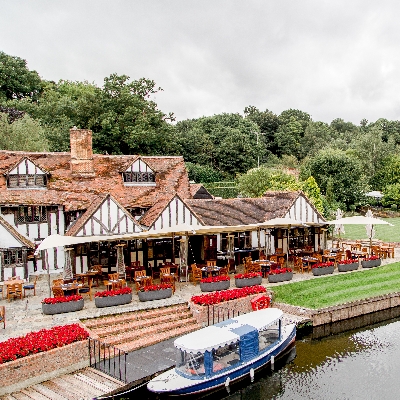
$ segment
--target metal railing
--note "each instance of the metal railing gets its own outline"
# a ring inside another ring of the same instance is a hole
[[[96,339],[89,338],[89,349],[90,367],[97,369],[127,384],[127,355],[128,353],[112,345],[100,341]]]
[[[208,326],[215,324],[240,315],[240,311],[223,306],[223,307],[219,305],[208,305],[207,308],[207,316]]]

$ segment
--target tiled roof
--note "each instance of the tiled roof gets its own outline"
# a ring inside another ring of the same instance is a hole
[[[202,184],[198,184],[192,183],[190,185],[190,190],[191,196],[192,198],[201,199],[210,199],[214,197],[208,191]]]
[[[204,225],[218,226],[219,225],[236,225],[260,223],[273,218],[280,217],[284,217],[299,196],[301,192],[267,192],[266,196],[259,198],[250,198],[216,199],[210,200],[196,199],[184,200],[201,219],[201,221]]]
[[[27,247],[33,249],[35,248],[35,244],[28,239],[22,235],[10,224],[4,219],[0,216],[0,224],[16,239],[21,242],[22,245]]]
[[[151,207],[156,203],[177,193],[183,198],[190,198],[189,182],[183,158],[179,156],[145,156],[141,157],[156,174],[156,186],[124,186],[122,174],[139,156],[135,155],[102,155],[94,154],[93,159],[95,174],[95,178],[82,178],[73,176],[70,167],[70,153],[41,153],[10,151],[0,151],[0,204],[9,205],[63,205],[66,211],[77,210],[86,210],[95,198],[108,192],[125,208],[141,207],[146,208]],[[40,168],[48,171],[51,175],[46,189],[7,189],[5,174],[26,156]]]

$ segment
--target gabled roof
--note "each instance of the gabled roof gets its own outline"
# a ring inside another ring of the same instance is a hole
[[[94,215],[105,202],[109,199],[114,202],[117,206],[133,224],[136,228],[135,227],[135,231],[140,231],[142,230],[136,221],[126,209],[121,205],[110,195],[106,194],[107,195],[100,196],[94,200],[88,208],[83,215],[81,215],[74,225],[72,225],[70,229],[66,232],[65,236],[75,236],[81,231],[84,226]],[[131,232],[122,232],[125,233],[133,233]],[[106,234],[110,234],[108,231]]]
[[[4,219],[0,216],[0,224],[6,229],[8,233],[21,243],[22,247],[24,246],[33,249],[35,248],[35,244],[28,239],[22,235],[10,224]]]
[[[15,165],[10,166],[7,170],[2,173],[5,175],[10,174],[11,171],[20,165],[26,160],[34,165],[43,172],[43,173],[48,175],[50,173],[43,168],[41,168],[33,161],[27,156],[26,156],[22,158],[17,162],[16,161]]]
[[[273,218],[284,217],[300,195],[305,195],[300,192],[280,192],[267,192],[266,195],[260,198],[245,198],[223,199],[204,200],[200,199],[191,199],[185,201],[200,219],[203,225],[211,226],[227,225],[231,226],[235,225],[260,223]]]
[[[15,205],[63,205],[66,211],[87,210],[94,198],[105,193],[110,193],[123,207],[128,208],[140,207],[149,208],[159,201],[168,198],[177,193],[183,198],[190,198],[189,183],[183,156],[143,156],[139,157],[156,173],[156,186],[126,186],[123,182],[122,174],[132,163],[138,159],[138,155],[93,155],[93,162],[95,174],[94,178],[86,178],[74,177],[71,172],[71,153],[42,153],[11,151],[1,150],[0,155],[0,204]],[[12,190],[7,188],[4,174],[21,161],[27,157],[40,168],[52,175],[47,185],[47,190],[24,189]]]
[[[190,191],[192,198],[197,199],[211,199],[215,197],[201,184],[190,183]]]

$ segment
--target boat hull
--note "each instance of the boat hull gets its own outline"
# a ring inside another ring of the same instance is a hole
[[[284,356],[295,344],[296,329],[294,325],[288,325],[282,331],[281,340],[274,345],[271,349],[259,354],[258,356],[247,362],[241,364],[237,367],[220,374],[207,378],[199,380],[193,380],[187,379],[185,383],[180,388],[178,382],[182,380],[174,370],[170,370],[158,376],[155,380],[162,381],[166,380],[169,387],[157,388],[157,384],[152,384],[152,380],[148,385],[148,389],[153,392],[165,394],[169,396],[190,396],[218,390],[226,386],[226,383],[229,378],[229,384],[235,383],[245,378],[250,379],[251,370],[255,373],[259,370],[267,366],[271,363],[271,357],[277,359]],[[177,387],[173,387],[175,381],[174,377],[177,377]]]

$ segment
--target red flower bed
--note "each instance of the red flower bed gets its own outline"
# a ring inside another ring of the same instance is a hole
[[[219,276],[204,278],[201,281],[201,283],[209,283],[213,282],[228,281],[230,280],[229,276],[222,275],[224,276]]]
[[[83,297],[79,295],[70,295],[72,296],[67,296],[51,298],[46,298],[42,300],[42,303],[45,304],[52,304],[68,302],[73,301],[78,301],[83,299]]]
[[[373,255],[369,257],[364,259],[364,261],[368,261],[377,260],[380,258],[377,256]]]
[[[323,263],[317,263],[312,266],[312,268],[321,268],[330,267],[334,265],[334,262],[327,262]],[[341,261],[340,263],[342,263]]]
[[[236,279],[248,279],[257,277],[262,275],[262,273],[260,272],[251,272],[253,273],[238,274],[233,277]]]
[[[32,332],[22,337],[12,338],[0,343],[0,364],[33,354],[50,350],[54,348],[61,347],[78,341],[85,340],[90,335],[82,327],[77,324],[70,324],[72,325],[59,326],[48,329],[43,329],[37,332]]]
[[[132,293],[132,289],[128,287],[124,287],[124,288],[116,290],[105,291],[97,292],[95,295],[95,297],[107,297],[119,295],[128,294]]]
[[[155,285],[151,285],[143,287],[140,288],[140,291],[146,291],[144,292],[152,291],[156,291],[161,290],[168,289],[172,288],[172,285],[168,284],[159,284]]]
[[[266,288],[262,286],[249,286],[244,288],[219,291],[192,297],[191,300],[194,304],[205,305],[212,305],[231,300],[245,297],[250,295],[255,294],[266,292]]]
[[[350,259],[346,260],[342,260],[337,263],[339,264],[352,264],[356,262],[359,262],[355,259]]]
[[[279,274],[288,273],[292,272],[292,269],[290,268],[278,268],[276,269],[270,270],[269,275],[274,275]]]

